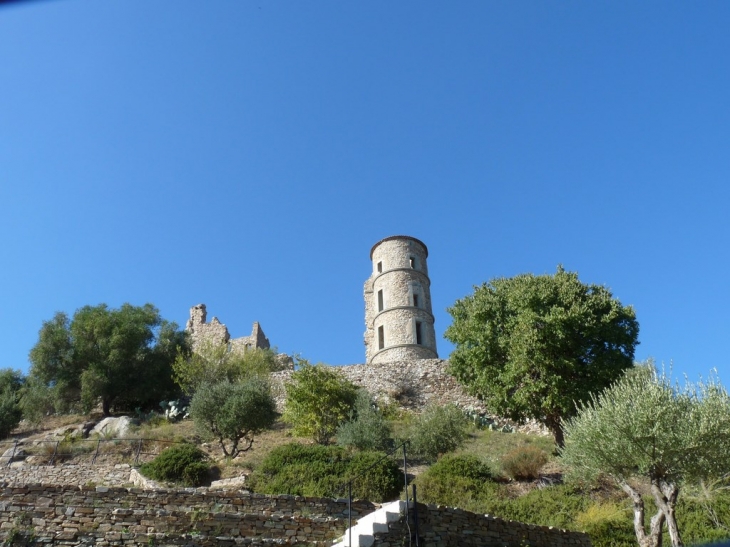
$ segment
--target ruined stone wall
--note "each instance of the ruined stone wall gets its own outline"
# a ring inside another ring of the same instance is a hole
[[[214,317],[208,324],[207,319],[207,309],[205,304],[199,304],[190,308],[190,317],[186,324],[186,330],[191,337],[193,350],[197,350],[204,344],[218,345],[225,344],[230,344],[231,351],[243,352],[247,349],[259,348],[268,350],[271,346],[258,321],[253,323],[252,334],[248,336],[231,339],[227,326]]]
[[[244,492],[215,492],[204,489],[161,489],[150,491],[133,488],[112,488],[100,486],[69,487],[40,485],[10,486],[0,483],[0,541],[16,540],[16,544],[30,538],[37,544],[68,545],[88,544],[109,545],[226,545],[244,544],[330,545],[333,539],[342,534],[347,524],[347,500],[291,496],[269,496]],[[368,501],[353,501],[354,518],[371,512],[377,507]]]
[[[418,528],[421,544],[431,547],[489,547],[520,547],[527,545],[534,547],[591,547],[590,538],[584,533],[567,531],[555,528],[526,524],[514,521],[505,520],[487,515],[480,515],[459,509],[440,506],[418,504]],[[412,512],[408,528],[405,518],[390,524],[388,532],[376,534],[374,547],[398,547],[409,544],[410,535],[415,529]]]
[[[437,359],[412,359],[383,363],[372,363],[334,367],[332,368],[357,385],[366,389],[373,397],[385,403],[393,403],[410,410],[421,411],[430,404],[442,406],[451,403],[465,409],[471,409],[490,420],[497,427],[507,426],[519,431],[547,435],[545,428],[535,422],[519,425],[499,417],[489,414],[480,400],[468,394],[455,378],[447,372],[448,361]],[[279,408],[283,409],[285,398],[284,383],[291,377],[291,370],[272,374],[272,383]]]

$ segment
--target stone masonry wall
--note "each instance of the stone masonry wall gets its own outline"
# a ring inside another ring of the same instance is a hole
[[[547,431],[539,424],[532,422],[522,425],[516,425],[509,421],[489,414],[480,400],[468,394],[455,378],[447,372],[448,361],[437,359],[414,359],[384,363],[374,363],[332,367],[338,372],[355,384],[364,388],[377,400],[387,403],[393,402],[404,408],[419,411],[431,404],[442,406],[451,403],[465,409],[471,409],[490,418],[498,426],[508,425],[520,431],[548,435]],[[279,408],[283,409],[285,397],[284,383],[289,380],[292,371],[285,371],[272,374],[274,390]]]
[[[5,466],[0,467],[0,484],[13,487],[29,484],[35,484],[59,486],[99,485],[108,486],[126,486],[130,484],[130,473],[132,468],[127,464],[105,465],[74,464],[52,465],[13,465],[9,467]]]
[[[505,520],[487,515],[480,515],[459,509],[440,506],[418,504],[418,528],[420,543],[429,547],[521,547],[527,545],[531,547],[592,547],[587,534]],[[390,524],[388,532],[377,534],[374,547],[400,547],[409,543],[410,536],[415,530],[412,510],[408,525],[405,518]]]
[[[68,545],[88,544],[105,545],[223,545],[245,544],[328,545],[343,532],[347,524],[347,500],[292,496],[268,496],[241,491],[221,492],[204,489],[161,489],[150,491],[134,488],[113,488],[101,486],[83,486],[79,487],[36,485],[12,486],[2,483],[0,487],[0,540],[11,544],[32,538],[35,544]],[[354,518],[373,511],[376,507],[369,501],[353,501]]]
[[[269,341],[258,322],[254,322],[250,336],[231,339],[229,332],[225,324],[221,323],[216,316],[211,321],[207,323],[207,309],[205,304],[199,304],[190,308],[190,317],[186,324],[186,330],[191,337],[193,349],[197,349],[204,344],[218,345],[230,343],[231,350],[241,352],[251,348],[257,348],[270,349]]]
[[[430,283],[427,266],[428,250],[422,242],[409,236],[393,236],[377,242],[371,251],[373,270],[371,276],[364,283],[366,363],[379,363],[402,359],[438,358],[430,293]],[[420,340],[416,333],[416,321],[420,324]],[[383,334],[381,348],[380,330]]]

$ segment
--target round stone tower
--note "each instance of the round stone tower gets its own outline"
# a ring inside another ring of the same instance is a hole
[[[427,262],[428,251],[426,245],[418,239],[408,236],[390,236],[373,245],[370,255],[374,269],[364,288],[366,329],[365,333],[366,363],[378,363],[414,359],[438,359],[431,301]]]

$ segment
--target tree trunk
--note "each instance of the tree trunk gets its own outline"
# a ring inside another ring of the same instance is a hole
[[[651,489],[657,506],[663,513],[665,517],[672,547],[683,547],[683,543],[680,536],[675,515],[675,508],[679,489],[676,484],[668,483],[660,479],[652,479],[651,484]]]
[[[633,500],[634,522],[634,530],[640,547],[662,547],[662,529],[665,518],[664,513],[660,508],[650,521],[650,533],[647,535],[644,528],[645,512],[644,502],[640,494],[625,482],[619,482],[620,486],[629,496]]]
[[[562,427],[562,422],[559,416],[547,416],[545,420],[544,424],[553,435],[556,444],[558,448],[564,448],[564,433]]]
[[[102,408],[103,416],[107,417],[110,416],[110,405],[111,401],[108,399],[104,397],[102,397]]]

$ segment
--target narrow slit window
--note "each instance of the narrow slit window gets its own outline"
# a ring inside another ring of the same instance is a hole
[[[382,326],[378,327],[378,349],[383,349],[384,347],[384,328],[385,327]]]
[[[378,312],[383,311],[384,307],[383,292],[384,291],[380,290],[378,292]]]
[[[415,269],[416,267],[416,260],[414,256],[410,256],[412,257],[409,257],[409,264],[411,269]]]
[[[423,341],[422,340],[422,323],[420,322],[416,322],[416,344],[418,345],[422,345]]]
[[[382,273],[383,270],[382,265],[382,261],[381,261],[377,263],[377,269],[378,273]]]
[[[413,296],[413,306],[417,308],[419,307],[419,295],[414,293]]]

